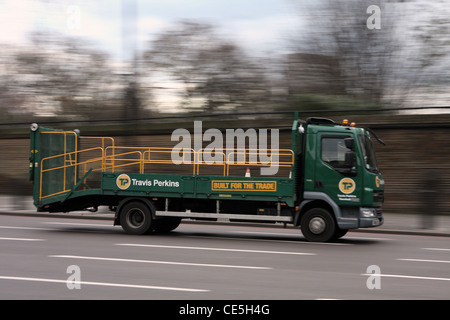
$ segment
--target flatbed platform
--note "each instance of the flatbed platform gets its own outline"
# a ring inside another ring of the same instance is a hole
[[[270,156],[270,162],[255,161],[253,155],[260,150],[242,149],[223,150],[215,163],[204,161],[205,155],[218,152],[204,147],[200,150],[167,148],[116,146],[113,137],[82,137],[78,132],[36,127],[31,136],[30,178],[34,181],[34,202],[39,211],[64,212],[83,209],[94,210],[100,205],[115,207],[122,199],[132,197],[142,197],[157,201],[165,210],[157,210],[157,215],[179,217],[215,218],[215,214],[221,214],[220,218],[235,218],[234,214],[229,214],[225,217],[220,211],[222,201],[246,200],[258,202],[270,202],[273,210],[260,212],[257,209],[237,211],[238,219],[257,219],[263,221],[291,222],[293,217],[281,216],[281,206],[294,207],[295,181],[291,176],[294,169],[294,152],[288,149],[267,149],[263,151]],[[177,200],[210,200],[207,210],[194,210],[190,212],[169,210],[165,202]],[[284,168],[283,176],[251,177],[245,172],[275,165]],[[175,164],[172,158],[174,151],[184,159],[183,164]],[[157,173],[160,167],[173,168],[173,174]],[[88,148],[81,148],[82,142],[88,142]],[[238,167],[242,175],[233,175]],[[213,170],[216,174],[207,174]],[[271,157],[276,153],[277,158]]]

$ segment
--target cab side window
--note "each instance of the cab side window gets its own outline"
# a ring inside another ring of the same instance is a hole
[[[329,136],[327,137],[322,137],[321,158],[323,162],[334,168],[345,168],[345,158],[346,152],[351,150],[346,147],[344,139],[348,137],[344,136],[337,136],[335,137]]]

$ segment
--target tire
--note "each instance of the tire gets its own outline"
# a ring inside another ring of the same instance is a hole
[[[167,233],[172,231],[178,227],[181,222],[181,218],[175,217],[166,217],[156,220],[154,220],[153,227],[154,231],[157,233]]]
[[[333,217],[328,210],[321,208],[314,208],[307,211],[303,216],[300,224],[302,233],[306,240],[313,242],[326,242],[332,240],[336,232],[336,225],[335,221]]]
[[[152,231],[152,211],[155,208],[149,208],[145,203],[137,201],[133,201],[126,204],[121,208],[120,213],[120,223],[124,231],[129,234],[138,235],[146,234]]]
[[[336,228],[336,231],[333,237],[333,240],[336,240],[342,237],[347,234],[348,230],[349,229],[344,229]]]

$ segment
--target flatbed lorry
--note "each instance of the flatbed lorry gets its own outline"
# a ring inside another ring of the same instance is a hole
[[[305,121],[299,119],[295,112],[291,132],[291,149],[264,150],[271,156],[266,162],[251,159],[250,155],[259,150],[243,149],[224,150],[223,160],[213,163],[204,161],[201,156],[213,152],[207,148],[175,150],[185,160],[182,165],[188,168],[189,172],[179,173],[180,164],[175,164],[172,158],[174,148],[116,146],[113,138],[103,137],[81,136],[78,130],[67,131],[42,127],[35,123],[31,125],[29,178],[33,183],[34,204],[39,212],[66,212],[80,210],[96,211],[99,206],[108,206],[115,214],[114,225],[120,225],[125,232],[136,235],[171,231],[178,227],[182,219],[271,223],[300,227],[302,234],[308,241],[321,242],[332,241],[343,236],[351,229],[375,227],[383,224],[384,180],[377,166],[370,129],[359,128],[347,122],[340,124],[326,118],[309,118]],[[256,176],[229,174],[237,165],[248,173],[251,166],[280,166],[285,176]],[[173,173],[154,173],[155,168],[162,165],[174,167]],[[219,174],[205,174],[204,167],[219,167]],[[80,141],[89,141],[95,146],[81,149]],[[244,155],[239,162],[229,156],[234,153]]]

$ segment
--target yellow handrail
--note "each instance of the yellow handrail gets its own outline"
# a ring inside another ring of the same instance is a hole
[[[226,175],[229,176],[229,170],[230,166],[256,166],[271,167],[274,165],[281,167],[291,167],[294,163],[295,156],[293,151],[289,149],[235,149],[229,153],[227,157],[227,168]],[[259,156],[261,151],[265,151],[267,157],[267,151],[270,151],[270,163],[262,163],[261,161],[257,162],[247,162],[247,156],[254,155]],[[239,163],[235,163],[234,160],[230,160],[230,157],[235,155],[242,154],[244,155],[244,161]],[[278,154],[278,157],[290,157],[290,161],[273,161],[273,153]]]
[[[94,171],[107,172],[115,172],[115,169],[138,165],[139,167],[139,173],[145,173],[145,164],[174,164],[172,157],[165,159],[157,158],[156,154],[161,154],[172,155],[173,151],[177,152],[177,148],[159,147],[129,147],[115,146],[115,142],[113,138],[109,137],[81,137],[85,139],[96,139],[101,140],[101,146],[71,152],[67,152],[67,134],[73,134],[76,136],[75,132],[67,131],[69,132],[42,132],[48,134],[53,134],[55,133],[64,134],[64,153],[44,158],[41,161],[39,196],[39,200],[70,191],[72,189],[66,187],[67,175],[66,169],[72,167],[75,169],[73,174],[74,180],[74,187],[77,183],[77,167],[82,166],[83,171],[87,173],[88,167]],[[200,175],[200,165],[215,166],[223,166],[223,176],[228,176],[230,171],[230,166],[251,166],[270,167],[274,166],[285,167],[289,167],[293,166],[295,157],[293,151],[289,149],[245,149],[235,148],[229,149],[203,148],[197,151],[189,148],[179,148],[178,155],[182,150],[182,164],[192,165],[192,171],[193,175]],[[64,170],[62,190],[47,195],[43,195],[43,174],[54,170]],[[49,160],[58,158],[63,157],[63,164],[56,167],[46,168],[45,167]],[[95,152],[100,151],[101,155],[96,157],[91,157],[85,161],[79,162],[79,156],[88,152]],[[205,161],[205,155],[213,155],[221,160],[212,161]],[[235,162],[235,156],[244,155],[240,160],[238,156]],[[75,151],[77,148],[77,139],[75,139]],[[277,160],[274,159],[274,155],[277,155]],[[109,146],[107,142],[110,141]]]
[[[110,137],[106,137],[88,136],[83,136],[80,138],[87,139],[91,139],[93,140],[100,139],[102,144],[102,147],[105,151],[106,149],[106,140],[110,140],[111,142],[111,146],[113,147],[115,146],[115,142],[114,138]],[[102,167],[102,172],[104,169],[104,167]],[[105,164],[105,162],[102,162],[102,164]],[[113,154],[114,156],[114,153]]]
[[[174,165],[172,158],[172,154],[174,150],[178,150],[183,152],[183,159],[182,164],[187,165],[193,165],[193,173],[195,176],[196,168],[196,153],[193,149],[189,148],[178,148],[156,147],[147,147],[144,153],[143,162],[143,170],[146,163],[147,164],[167,164]],[[151,154],[167,154],[171,156],[170,159],[156,159],[152,158]],[[186,157],[187,153],[189,156],[189,161]],[[148,156],[145,155],[148,154]]]
[[[196,162],[197,168],[197,172],[196,170],[197,176],[200,172],[200,165],[214,166],[215,165],[219,166],[223,166],[223,176],[225,176],[227,164],[225,152],[218,151],[214,148],[202,148],[197,153]],[[217,162],[217,161],[212,162],[214,163],[209,163],[205,161],[204,162],[204,157],[205,153],[212,154],[212,153],[221,155],[222,156],[222,161]]]
[[[92,163],[98,161],[104,161],[104,152],[103,148],[99,147],[94,147],[96,148],[91,148],[78,151],[68,152],[61,154],[48,157],[41,159],[40,181],[39,192],[39,198],[40,200],[51,196],[70,191],[71,190],[66,188],[66,179],[67,181],[66,172],[66,168],[74,167],[74,185],[76,184],[77,174],[76,167],[82,165],[86,163]],[[43,196],[42,193],[43,177],[43,173],[57,170],[64,169],[63,182],[63,190],[58,192]],[[96,158],[92,159],[82,162],[77,163],[76,161],[67,165],[66,162],[61,166],[45,169],[44,162],[53,159],[60,157],[64,157],[64,159],[69,155],[78,155],[82,153],[89,152],[95,150],[100,150],[102,154],[101,158]]]

